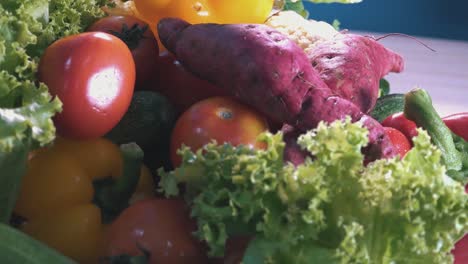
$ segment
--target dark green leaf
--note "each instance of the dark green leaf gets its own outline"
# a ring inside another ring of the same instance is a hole
[[[17,145],[12,152],[0,152],[0,201],[0,223],[9,223],[10,219],[18,194],[21,180],[26,171],[26,164],[28,157],[30,147],[27,143],[23,145]]]
[[[281,249],[282,243],[279,241],[273,241],[258,237],[252,240],[251,240],[245,252],[242,262],[244,264],[260,264],[267,263],[267,259],[271,259],[272,256]]]
[[[382,78],[379,83],[379,97],[387,95],[390,93],[390,85],[388,81],[386,79]]]

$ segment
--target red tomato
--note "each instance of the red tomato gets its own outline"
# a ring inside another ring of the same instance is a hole
[[[206,252],[204,246],[193,236],[193,232],[196,231],[196,224],[189,216],[189,211],[183,200],[175,199],[170,199],[152,198],[137,202],[123,211],[115,221],[111,223],[106,233],[107,250],[106,251],[107,256],[129,255],[134,256],[142,255],[141,249],[147,251],[150,255],[149,263],[157,264],[161,263],[174,264],[184,263],[203,264],[207,262]]]
[[[257,136],[268,129],[267,123],[264,117],[256,111],[249,107],[240,103],[229,97],[213,97],[201,101],[195,104],[180,116],[176,123],[171,136],[170,155],[172,163],[176,168],[181,162],[181,157],[177,154],[177,150],[184,144],[195,151],[215,139],[220,144],[228,142],[233,145],[246,145],[259,148],[264,147],[263,143],[257,141]]]
[[[125,42],[131,51],[135,62],[136,72],[136,89],[143,89],[148,85],[149,85],[154,75],[157,71],[158,59],[159,51],[158,44],[148,25],[143,21],[131,16],[107,16],[97,21],[86,30],[89,31],[99,31],[109,33],[115,35]]]
[[[397,154],[399,154],[401,158],[405,156],[407,152],[411,149],[411,144],[407,137],[401,132],[398,130],[394,128],[390,127],[384,127],[384,129],[386,133],[389,137],[396,150]]]
[[[174,105],[179,113],[181,113],[197,102],[210,97],[219,96],[227,96],[228,94],[224,90],[217,87],[207,81],[200,79],[185,69],[177,60],[174,55],[166,51],[160,53],[159,62],[159,70],[157,80],[152,90],[160,93],[166,96]]]
[[[130,51],[124,42],[112,35],[100,32],[87,32],[60,39],[48,47],[40,61],[38,73],[40,81],[48,85],[51,94],[59,97],[63,104],[63,111],[54,117],[54,121],[58,133],[65,137],[80,139],[96,138],[102,136],[112,129],[120,120],[128,108],[134,91],[135,75],[135,65]]]
[[[398,130],[405,135],[412,145],[412,138],[418,135],[417,129],[417,125],[412,121],[406,118],[403,112],[402,112],[391,115],[381,122],[384,127],[390,127],[394,128]]]

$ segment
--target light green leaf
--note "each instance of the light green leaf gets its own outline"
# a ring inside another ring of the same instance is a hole
[[[176,171],[164,173],[164,176],[186,184],[187,192],[185,197],[191,206],[192,214],[198,224],[197,237],[207,242],[212,256],[223,256],[226,238],[239,233],[257,238],[250,243],[244,259],[247,263],[309,263],[321,259],[332,264],[365,263],[451,263],[450,251],[454,244],[468,229],[468,198],[462,185],[448,177],[440,159],[440,152],[432,145],[426,132],[421,129],[414,139],[414,148],[402,159],[379,160],[364,167],[362,149],[368,143],[368,131],[359,123],[351,123],[350,118],[328,124],[322,123],[315,129],[304,134],[298,140],[299,145],[310,152],[312,157],[296,168],[284,163],[282,155],[284,144],[281,134],[263,134],[262,139],[269,143],[267,150],[254,150],[242,147],[211,144],[193,154],[189,149],[181,150],[185,161]],[[181,177],[180,172],[194,166],[204,169],[197,177]]]

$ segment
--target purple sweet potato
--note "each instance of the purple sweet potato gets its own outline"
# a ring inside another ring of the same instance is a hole
[[[334,94],[321,78],[317,71],[313,68],[303,50],[288,38],[277,31],[265,25],[251,24],[200,24],[192,25],[182,20],[174,18],[161,19],[158,25],[158,30],[161,41],[167,49],[175,54],[178,59],[189,71],[227,91],[241,101],[250,105],[262,112],[275,122],[289,124],[303,131],[316,127],[320,121],[330,122],[350,116],[353,121],[363,120],[370,132],[370,142],[368,152],[372,154],[372,159],[394,156],[395,150],[379,123],[366,116],[360,109],[351,102]]]
[[[319,73],[321,78],[335,94],[352,102],[360,108],[363,112],[368,113],[374,106],[378,97],[380,79],[390,72],[401,72],[403,69],[403,60],[401,56],[386,48],[372,38],[359,35],[343,33],[345,34],[337,34],[333,39],[321,42],[313,49],[311,49],[306,53],[313,66]]]
[[[311,156],[309,152],[301,148],[301,147],[297,142],[298,138],[302,133],[301,131],[285,123],[281,129],[281,131],[283,134],[283,139],[285,143],[285,147],[283,155],[284,160],[293,164],[293,165],[297,166],[305,162],[306,158]]]

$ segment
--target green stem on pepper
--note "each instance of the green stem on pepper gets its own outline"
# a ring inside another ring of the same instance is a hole
[[[143,152],[137,144],[133,143],[120,145],[120,147],[123,159],[123,171],[121,176],[116,179],[110,178],[95,182],[95,192],[94,201],[101,209],[103,213],[103,218],[104,222],[108,222],[115,218],[120,212],[128,206],[128,202],[135,191],[139,181],[141,166],[143,158]]]
[[[107,32],[119,38],[126,43],[130,50],[134,50],[139,44],[140,40],[145,37],[144,36],[145,32],[148,30],[148,26],[140,26],[137,24],[135,24],[129,28],[128,24],[123,24],[122,27],[121,31],[118,31],[110,30]]]
[[[431,137],[432,142],[440,149],[443,163],[446,167],[448,175],[462,182],[466,182],[466,177],[468,170],[468,143],[461,138],[453,134],[433,107],[431,97],[424,89],[416,88],[405,94],[405,102],[404,113],[407,118],[415,122],[420,127],[426,130]]]

